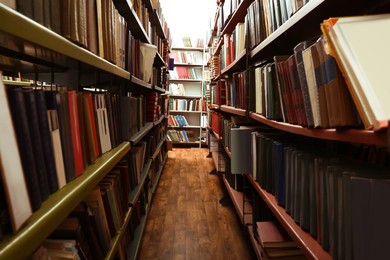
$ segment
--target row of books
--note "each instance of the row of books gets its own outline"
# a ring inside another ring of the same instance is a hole
[[[325,51],[326,42],[323,35],[315,41],[305,41],[298,44],[294,49],[294,54],[285,56],[275,56],[274,61],[261,67],[250,70],[251,80],[255,83],[250,86],[250,92],[254,94],[255,99],[250,99],[250,104],[254,111],[261,114],[270,119],[287,122],[308,127],[313,127],[330,128],[351,126],[359,127],[361,122],[343,76],[334,58]]]
[[[220,80],[221,82],[219,87],[220,89],[219,94],[220,92],[222,96],[219,98],[220,104],[224,104],[221,102],[225,99],[226,101],[226,105],[232,106],[237,108],[246,109],[247,107],[247,97],[246,80],[248,80],[245,71],[237,72],[233,73],[231,79]],[[224,93],[225,98],[224,98],[222,92],[225,88],[225,95]]]
[[[180,83],[176,84],[177,83],[169,83],[169,94],[176,96],[185,96],[186,94],[184,84]]]
[[[219,35],[221,31],[222,31],[224,27],[230,19],[233,14],[242,1],[243,0],[226,0],[228,1],[223,1],[223,4],[219,11],[218,30],[217,35]]]
[[[168,130],[167,134],[167,138],[169,141],[178,142],[195,142],[194,131],[190,130]]]
[[[201,80],[202,78],[202,69],[200,68],[189,68],[185,67],[175,66],[174,69],[169,71],[170,79],[188,79]]]
[[[3,112],[1,118],[6,127],[2,136],[2,144],[1,160],[3,165],[2,180],[5,191],[19,189],[18,198],[11,192],[7,192],[9,210],[13,223],[14,232],[16,232],[33,211],[39,209],[42,202],[51,194],[82,174],[87,167],[95,162],[97,158],[125,140],[129,141],[132,135],[139,131],[146,122],[146,102],[143,97],[125,97],[112,93],[95,93],[84,91],[77,92],[59,87],[55,90],[34,89],[29,87],[9,86],[2,86],[0,95]],[[19,180],[17,184],[11,181],[15,178]],[[10,151],[2,150],[11,147]],[[24,213],[15,214],[19,211]]]
[[[140,222],[141,216],[144,215],[151,201],[151,196],[150,185],[147,180],[141,190],[140,196],[133,206],[129,204],[129,192],[131,191],[130,176],[130,161],[124,160],[114,167],[70,214],[66,220],[48,237],[33,255],[32,258],[39,259],[47,254],[55,256],[69,257],[69,255],[75,255],[76,257],[70,259],[104,259],[110,249],[112,241],[117,234],[123,229],[124,221],[129,209],[129,205],[133,207],[131,218],[127,227],[125,227],[124,235],[119,244],[117,255],[118,259],[127,259],[131,253],[128,246],[133,238],[135,229]],[[128,156],[130,160],[134,156]],[[72,249],[69,253],[70,246]]]
[[[129,71],[137,77],[143,74],[144,68],[138,64],[142,61],[138,44],[133,43],[135,38],[132,35],[132,25],[129,25],[114,4],[114,1],[94,1],[90,0],[78,1],[71,1],[60,3],[57,1],[42,1],[25,3],[24,1],[17,1],[9,6],[15,9],[19,12],[45,26],[57,33],[120,67]],[[144,28],[149,33],[153,43],[158,47],[158,51],[162,54],[165,44],[160,37],[156,36],[155,27],[153,31],[149,21],[148,21]],[[137,4],[133,5],[134,10],[141,10],[137,13],[142,17],[141,21],[145,22],[149,19],[147,9],[141,1],[137,0],[140,5],[139,9]],[[152,69],[154,57],[148,69]],[[144,80],[149,82],[149,78]]]
[[[230,34],[224,34],[223,37],[224,37],[223,46],[220,52],[220,58],[221,66],[220,66],[222,69],[226,67],[232,63],[245,49],[245,24],[243,23],[238,23],[234,31]]]
[[[193,38],[186,36],[185,36],[181,38],[181,44],[178,43],[174,45],[177,47],[181,47],[180,46],[184,47],[193,48],[203,48],[204,46],[204,40],[201,38]]]
[[[330,144],[303,142],[299,145],[288,136],[283,133],[252,132],[253,168],[253,178],[258,181],[263,189],[274,194],[277,202],[287,211],[302,228],[307,231],[319,241],[324,249],[329,251],[334,258],[345,259],[353,259],[359,256],[366,256],[363,258],[381,258],[389,253],[383,243],[390,226],[383,218],[390,216],[390,211],[384,206],[390,183],[390,170],[384,164],[383,160],[388,160],[387,152],[377,147],[370,147],[370,152],[374,158],[361,158],[361,154],[367,152],[367,146],[360,146],[336,145],[332,150],[320,148]],[[349,152],[343,155],[339,153],[343,147]],[[365,239],[370,236],[370,243]],[[363,209],[367,214],[361,214]]]
[[[202,65],[202,60],[203,60],[202,56],[203,54],[202,52],[188,51],[181,51],[173,50],[171,54],[170,55],[172,59],[173,57],[175,64],[180,63],[197,65],[198,64]]]
[[[189,126],[189,125],[185,116],[183,115],[169,115],[168,118],[168,122],[169,126]]]
[[[250,48],[254,47],[264,40],[284,23],[295,13],[310,1],[308,0],[299,1],[295,0],[281,0],[271,1],[255,0],[248,8],[247,12],[246,21],[247,25],[249,28],[249,44]]]
[[[169,102],[169,109],[172,111],[205,111],[206,109],[206,102],[205,100],[195,99],[170,99]]]

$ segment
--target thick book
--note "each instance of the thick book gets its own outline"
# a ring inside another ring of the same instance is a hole
[[[48,179],[49,189],[51,193],[55,192],[58,188],[58,181],[55,161],[54,156],[53,146],[48,119],[47,110],[44,91],[42,90],[35,90],[34,92],[36,101],[36,105],[38,117],[39,127],[41,133],[42,145],[43,152],[46,169],[47,177]]]
[[[36,164],[34,156],[34,152],[32,148],[33,143],[31,139],[30,130],[27,115],[27,109],[25,105],[25,102],[22,89],[18,87],[8,87],[7,90],[8,98],[11,110],[14,126],[16,132],[20,154],[21,154],[22,163],[29,194],[32,210],[35,211],[41,206],[42,199],[39,180],[38,173],[36,169]]]
[[[331,18],[324,22],[323,30],[334,50],[335,56],[342,70],[355,104],[364,123],[366,128],[370,128],[376,130],[387,126],[387,121],[390,117],[390,107],[387,99],[388,93],[382,83],[387,81],[388,73],[386,69],[390,54],[387,47],[390,43],[390,37],[385,33],[390,24],[390,14],[382,14],[380,15],[373,15]],[[367,50],[369,50],[370,55],[367,55]]]
[[[60,131],[61,143],[62,150],[65,169],[66,177],[67,182],[73,180],[76,176],[75,164],[73,154],[73,145],[71,141],[70,143],[71,137],[70,121],[69,110],[68,95],[66,91],[45,91],[46,102],[48,110],[56,110],[58,115]]]
[[[32,211],[29,196],[28,188],[25,177],[16,135],[14,125],[17,127],[12,120],[11,112],[5,88],[1,79],[0,82],[0,118],[1,122],[0,141],[0,178],[1,184],[4,190],[5,195],[8,206],[8,210],[12,225],[13,232],[16,233],[31,215]],[[0,208],[0,212],[5,207],[5,203]],[[0,230],[0,238],[1,236],[2,230]],[[0,228],[3,226],[1,223]]]
[[[90,93],[83,93],[82,102],[83,100],[83,119],[85,123],[85,132],[87,149],[87,159],[89,164],[90,164],[94,163],[98,156],[98,153],[96,147],[98,146],[97,141],[96,132],[96,128],[94,124],[93,123],[91,115],[93,115],[93,111],[89,111],[93,109],[89,102],[89,98],[91,98]]]
[[[35,163],[37,174],[39,180],[41,195],[42,200],[46,200],[50,193],[48,177],[42,142],[41,129],[38,118],[37,107],[35,97],[34,90],[30,88],[22,89],[23,92],[24,100],[26,108],[28,124],[30,134],[32,143],[32,147]]]
[[[75,169],[76,177],[80,176],[83,172],[85,167],[83,157],[83,149],[81,139],[80,124],[78,104],[76,91],[70,89],[67,94],[68,94],[68,103],[70,119],[71,139],[73,146],[73,154],[75,165]]]

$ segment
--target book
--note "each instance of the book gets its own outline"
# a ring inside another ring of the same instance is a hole
[[[24,175],[22,163],[13,122],[6,92],[5,87],[2,80],[0,80],[0,117],[2,124],[1,123],[0,140],[0,179],[2,183],[0,184],[4,189],[0,192],[4,192],[12,225],[13,232],[16,233],[32,214],[32,210],[29,198],[29,194]],[[3,207],[3,203],[0,214],[3,214]],[[4,227],[1,223],[1,229]],[[0,72],[0,77],[2,76]]]
[[[85,167],[83,157],[83,148],[81,140],[81,136],[82,134],[80,130],[78,102],[77,98],[77,94],[75,90],[70,90],[66,93],[68,94],[68,99],[70,120],[71,138],[73,146],[73,153],[75,165],[75,171],[76,177],[80,176],[83,172]]]
[[[387,74],[386,65],[390,57],[390,53],[387,47],[390,42],[390,37],[384,32],[390,23],[390,14],[382,14],[380,15],[373,15],[349,17],[343,17],[331,18],[325,21],[322,27],[325,34],[334,50],[335,56],[346,80],[353,99],[366,128],[372,129],[376,130],[387,126],[387,121],[390,115],[389,104],[386,99],[387,95],[386,88],[383,88],[383,82],[386,81]],[[369,48],[370,55],[366,55]]]
[[[42,90],[35,90],[34,92],[35,96],[38,116],[38,120],[40,128],[41,135],[42,141],[42,146],[47,175],[50,193],[52,193],[58,190],[58,181],[56,165],[53,148],[53,141],[51,137],[51,131],[49,125],[48,111],[47,110],[44,91]]]
[[[16,136],[24,174],[28,190],[29,198],[31,205],[32,211],[35,211],[40,208],[42,201],[40,186],[38,175],[36,168],[36,164],[34,156],[33,151],[29,125],[28,122],[26,108],[23,93],[21,87],[6,87],[8,102],[9,102],[12,119]]]

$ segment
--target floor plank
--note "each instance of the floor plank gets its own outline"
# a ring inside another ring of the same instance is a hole
[[[169,151],[168,158],[152,203],[138,258],[139,260],[158,259],[164,260],[179,259],[187,260],[210,259],[241,259],[250,260],[255,258],[252,247],[245,236],[234,208],[230,206],[221,206],[218,200],[225,196],[218,176],[208,174],[214,167],[212,159],[206,157],[208,153],[208,149],[186,148],[174,148],[173,151]]]

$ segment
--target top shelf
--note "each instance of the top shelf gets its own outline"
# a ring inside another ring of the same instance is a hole
[[[239,5],[232,15],[222,30],[221,36],[222,35],[227,34],[231,34],[234,30],[237,24],[241,22],[244,22],[247,11],[248,8],[253,1],[254,0],[243,0]]]
[[[295,134],[326,140],[330,140],[348,142],[355,142],[367,144],[378,145],[387,145],[387,135],[386,131],[379,131],[377,132],[369,130],[353,129],[315,129],[305,128],[301,126],[287,123],[270,120],[261,115],[251,112],[250,111],[249,117],[257,121],[277,129]],[[241,116],[246,116],[246,111],[242,109],[239,109],[221,104],[220,109],[221,111]]]
[[[130,79],[130,73],[127,71],[115,65],[87,50],[73,43],[67,39],[12,9],[0,3],[0,18],[1,16],[0,30],[11,35],[41,46],[87,64],[126,79]],[[18,28],[15,28],[16,24]]]

